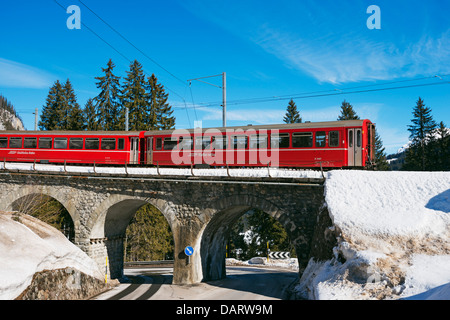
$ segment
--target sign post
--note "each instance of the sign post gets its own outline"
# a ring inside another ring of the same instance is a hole
[[[190,255],[191,257],[194,252],[194,249],[190,246],[186,246],[184,250],[185,255],[186,253],[187,259],[187,264],[191,263],[190,262]]]

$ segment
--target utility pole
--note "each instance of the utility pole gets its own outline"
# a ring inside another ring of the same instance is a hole
[[[223,105],[222,103],[223,109],[223,118],[222,116],[223,123],[223,127],[226,127],[226,72],[223,72],[223,73],[216,75],[202,77],[186,80],[189,82],[189,86],[190,85],[192,81],[196,80],[197,81],[205,83],[222,89]],[[214,77],[220,77],[218,76],[222,76],[222,86],[220,86],[201,80],[202,79]]]
[[[222,75],[222,82],[223,100],[223,127],[226,127],[226,72],[223,72]]]
[[[125,131],[129,131],[129,109],[127,106],[125,109]]]
[[[35,112],[33,113],[35,116],[35,124],[34,131],[37,131],[38,129],[37,130],[38,126],[38,108],[35,108]]]

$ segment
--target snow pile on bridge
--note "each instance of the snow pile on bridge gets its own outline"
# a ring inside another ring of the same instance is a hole
[[[12,213],[0,212],[0,300],[9,300],[14,299],[20,295],[31,283],[35,273],[45,270],[52,270],[68,268],[82,272],[92,277],[102,280],[104,277],[93,260],[77,247],[64,237],[61,232],[37,219],[27,215]]]
[[[337,245],[334,249],[334,258],[325,262],[315,262],[311,260],[302,277],[300,284],[296,289],[304,296],[310,299],[395,299],[399,298],[412,299],[450,299],[450,172],[377,172],[355,171],[330,171],[325,184],[326,204],[334,225],[330,228],[338,237]]]
[[[191,170],[191,168],[149,167],[127,167],[121,166],[117,167],[93,166],[82,166],[51,164],[38,164],[28,163],[0,162],[0,169],[13,170],[32,171],[62,173],[74,173],[94,174],[92,173],[115,175],[113,174],[123,175],[127,174],[132,175],[161,176],[190,176],[194,174],[196,176],[220,176],[225,177],[229,175],[232,177],[267,177],[280,178],[322,178],[322,174],[320,170],[296,170],[285,168],[278,168],[274,167],[266,168],[229,168],[229,171],[225,168],[214,168],[204,169],[196,168]]]

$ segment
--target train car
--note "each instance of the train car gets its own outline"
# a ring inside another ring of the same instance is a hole
[[[253,126],[181,130],[149,131],[144,133],[145,143],[145,149],[144,162],[148,165],[175,166],[240,166],[251,167],[272,166],[302,168],[367,168],[373,166],[374,161],[375,131],[375,125],[369,120],[354,120],[326,122]]]
[[[144,132],[115,132],[61,131],[4,131],[0,133],[0,160],[8,162],[64,163],[71,164],[107,164],[112,165],[119,164],[124,165],[125,163],[134,164],[140,163],[144,153],[141,153],[140,142]]]

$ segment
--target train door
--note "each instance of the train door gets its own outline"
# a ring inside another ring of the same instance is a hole
[[[354,129],[348,129],[348,166],[362,166],[362,139],[361,130],[360,128],[356,128]]]
[[[133,137],[131,138],[130,139],[130,156],[129,163],[132,164],[138,164],[139,162],[139,138],[137,137]]]
[[[147,154],[146,156],[147,158],[146,163],[148,164],[152,164],[153,162],[153,157],[152,159],[153,154],[152,149],[153,151],[153,137],[148,137],[147,139],[147,143],[146,150]]]

